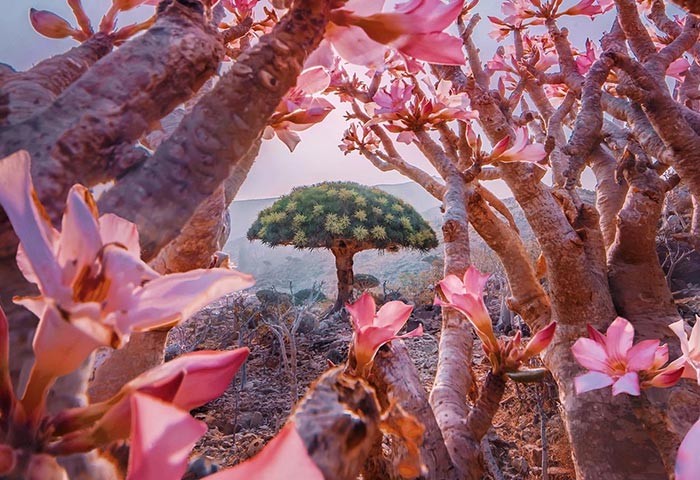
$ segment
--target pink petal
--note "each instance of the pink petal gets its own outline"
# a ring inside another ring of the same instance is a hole
[[[252,276],[228,269],[198,269],[187,272],[171,274],[154,279],[134,291],[130,308],[115,313],[114,325],[121,336],[135,330],[142,331],[161,326],[178,323],[185,320],[208,304],[232,292],[250,287],[255,283]]]
[[[575,389],[577,394],[581,394],[590,391],[606,387],[613,384],[614,380],[611,376],[596,371],[592,371],[575,378],[574,381]]]
[[[297,133],[287,130],[279,129],[274,131],[280,140],[286,145],[290,152],[293,152],[298,144],[300,143],[301,139]]]
[[[483,298],[477,297],[468,293],[463,295],[459,294],[452,296],[452,306],[468,317],[468,318],[475,328],[485,333],[492,332],[492,321],[484,303]]]
[[[181,478],[185,472],[192,447],[207,430],[206,424],[191,417],[189,413],[147,395],[136,394],[131,397],[131,429],[130,456],[126,480],[156,480]]]
[[[683,354],[687,356],[690,352],[690,346],[688,340],[688,336],[686,332],[685,325],[686,325],[684,320],[680,320],[676,322],[669,325],[669,327],[678,338],[679,338],[681,347]]]
[[[348,0],[343,7],[343,8],[348,10],[360,16],[368,16],[382,11],[384,6],[385,2],[384,0]]]
[[[593,340],[598,343],[602,346],[605,347],[607,342],[606,337],[591,325],[587,323],[587,329],[589,337]]]
[[[552,321],[548,326],[542,329],[535,334],[528,343],[521,358],[524,361],[537,355],[543,351],[551,342],[554,337],[557,323]]]
[[[700,455],[697,453],[700,452],[700,420],[698,420],[691,428],[681,443],[677,456],[675,470],[675,476],[676,480],[697,480],[700,476]]]
[[[316,66],[322,66],[329,69],[333,66],[335,56],[330,43],[328,40],[324,39],[319,45],[319,46],[314,52],[310,54],[305,63],[303,68],[310,68]]]
[[[659,340],[645,340],[636,344],[628,351],[627,362],[627,371],[638,371],[650,369],[653,365],[660,342]]]
[[[30,21],[34,29],[43,36],[54,39],[61,39],[72,35],[76,32],[66,20],[50,11],[31,9],[30,10]]]
[[[34,190],[30,172],[30,158],[26,152],[22,151],[0,160],[0,202],[13,226],[14,230],[23,246],[24,252],[34,274],[32,278],[40,280],[39,284],[42,291],[45,295],[55,298],[59,298],[63,296],[66,290],[61,281],[61,270],[53,252],[53,229],[43,208],[39,203]]]
[[[689,352],[688,355],[693,358],[700,357],[700,317],[696,317],[696,321],[691,331],[688,341]]]
[[[599,343],[587,338],[579,338],[571,348],[573,354],[577,362],[585,368],[589,370],[600,372],[609,372],[608,360],[606,351]]]
[[[638,396],[640,392],[639,378],[637,372],[628,372],[617,380],[615,382],[612,389],[613,397],[621,393],[627,393],[631,395]]]
[[[652,370],[657,370],[667,363],[669,358],[668,345],[664,344],[659,346],[656,350],[653,363],[651,367]]]
[[[462,294],[466,293],[464,284],[462,280],[454,274],[448,275],[438,283],[440,289],[445,296],[449,301],[454,294]]]
[[[140,256],[140,252],[139,235],[135,224],[116,215],[112,214],[104,214],[99,219],[99,227],[101,239],[103,244],[116,243],[122,245],[132,254],[138,257]]]
[[[608,356],[612,362],[625,362],[628,351],[632,348],[634,336],[634,329],[631,323],[622,317],[617,317],[608,328],[606,332],[606,347]]]
[[[395,12],[405,15],[410,15],[416,18],[421,18],[425,20],[422,27],[428,31],[434,30],[439,31],[443,30],[455,21],[463,7],[463,1],[457,0],[445,3],[440,0],[412,0],[396,5]]]
[[[341,57],[351,63],[371,67],[375,67],[383,65],[386,53],[389,51],[387,47],[370,39],[367,35],[360,27],[354,26],[342,26],[330,25],[327,30],[326,35],[326,39],[330,41],[335,49]]]
[[[465,56],[462,50],[462,41],[458,38],[443,32],[426,33],[409,35],[405,35],[392,42],[391,45],[396,47],[399,51],[411,57],[431,63],[449,65],[461,65],[465,64]]]
[[[322,92],[327,89],[330,84],[330,75],[327,70],[327,69],[321,66],[317,66],[306,69],[302,72],[297,79],[296,87],[307,94],[314,94]]]
[[[660,388],[667,388],[674,385],[682,378],[685,368],[684,363],[676,366],[669,366],[653,377],[650,381],[646,382],[648,386]]]
[[[57,256],[59,263],[63,268],[63,281],[69,283],[87,266],[92,265],[102,247],[102,243],[97,218],[97,210],[91,195],[87,189],[80,185],[75,185],[69,192],[62,221],[61,233],[58,244]]]
[[[68,475],[61,465],[59,464],[54,456],[47,454],[34,453],[32,454],[26,467],[26,473],[22,480],[68,480]]]
[[[241,348],[231,351],[200,351],[186,354],[142,374],[123,387],[123,391],[140,391],[150,386],[157,385],[163,385],[169,391],[167,380],[185,374],[174,397],[162,396],[152,388],[148,391],[149,395],[169,400],[176,406],[184,410],[189,410],[206,403],[222,395],[230,385],[237,372],[245,361],[249,353],[248,348]]]
[[[357,301],[352,304],[346,304],[346,308],[351,317],[354,329],[358,331],[362,328],[368,326],[373,325],[376,311],[376,305],[373,297],[369,293],[364,292]]]
[[[379,328],[388,327],[392,329],[395,335],[405,324],[408,320],[413,310],[413,306],[404,303],[400,301],[391,301],[382,306],[377,313],[377,316],[374,323]]]
[[[478,297],[483,296],[484,289],[490,275],[481,273],[480,271],[473,266],[470,266],[464,274],[464,287],[467,293],[472,293],[473,295]]]
[[[90,318],[66,319],[53,304],[49,304],[40,319],[33,341],[33,347],[35,355],[35,367],[44,374],[56,377],[65,375],[75,370],[85,361],[92,351],[101,346],[109,346],[111,342],[111,332],[99,323]]]
[[[262,451],[252,458],[232,468],[219,472],[207,477],[207,480],[243,480],[264,479],[275,480],[279,479],[290,480],[324,480],[324,476],[310,457],[304,442],[297,432],[293,423],[288,423],[265,447]]]

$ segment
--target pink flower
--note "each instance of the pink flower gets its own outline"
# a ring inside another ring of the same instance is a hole
[[[386,49],[383,45],[388,45],[411,57],[434,63],[460,65],[465,63],[461,40],[442,31],[454,22],[462,10],[463,2],[458,0],[451,0],[446,4],[439,0],[411,0],[396,6],[393,12],[381,12],[384,2],[370,2],[359,0],[350,0],[342,8],[331,11],[331,24],[328,29],[326,37],[334,46],[341,56],[351,62],[369,66],[381,63],[385,55]]]
[[[689,337],[686,331],[688,328],[683,320],[678,321],[668,326],[679,338],[683,356],[681,357],[686,367],[682,377],[694,379],[700,384],[700,320],[697,320],[691,331]]]
[[[684,75],[690,67],[690,63],[684,57],[680,57],[670,64],[669,68],[667,70],[665,74],[677,80],[681,81],[684,79]]]
[[[613,395],[624,393],[640,395],[640,388],[652,387],[669,387],[677,382],[683,371],[683,367],[674,362],[664,369],[660,367],[668,361],[668,350],[666,346],[660,346],[660,340],[644,340],[633,346],[634,330],[632,324],[622,317],[618,317],[607,329],[605,336],[589,325],[588,329],[590,338],[579,338],[571,348],[577,363],[591,371],[576,378],[575,385],[578,394],[612,385]]]
[[[57,433],[72,432],[64,441],[68,444],[77,441],[85,443],[93,442],[96,447],[107,442],[129,438],[131,430],[133,411],[132,396],[137,395],[145,395],[169,404],[183,411],[189,411],[218,397],[224,393],[249,354],[247,347],[229,351],[200,351],[186,354],[143,373],[123,386],[115,396],[106,401],[65,411],[56,416],[52,421],[52,427]]]
[[[595,45],[590,39],[586,39],[586,50],[585,54],[581,54],[577,55],[575,60],[578,72],[582,75],[585,75],[590,69],[593,64],[597,59],[597,53]]]
[[[280,103],[268,122],[268,126],[262,137],[270,140],[275,134],[292,152],[301,140],[296,132],[305,130],[324,120],[334,107],[329,101],[315,96],[328,88],[331,78],[325,67],[318,66],[305,69],[297,79],[297,85],[288,92]]]
[[[474,328],[482,342],[482,346],[491,361],[493,371],[499,374],[519,371],[524,363],[540,353],[552,342],[557,324],[553,322],[536,333],[524,348],[521,341],[521,333],[517,332],[513,339],[496,339],[491,320],[483,299],[484,289],[488,276],[479,272],[475,267],[469,266],[462,281],[455,275],[447,275],[438,285],[438,294],[435,299],[435,305],[454,308],[466,316]]]
[[[351,124],[345,132],[339,149],[347,155],[347,154],[355,150],[363,150],[373,152],[377,150],[380,142],[379,138],[371,129],[364,125],[360,127],[360,131],[358,132],[358,124]]]
[[[44,378],[63,375],[77,368],[91,351],[98,346],[119,346],[124,344],[132,331],[141,331],[178,323],[214,300],[232,291],[253,285],[252,277],[227,269],[205,269],[170,275],[161,276],[140,259],[138,233],[132,223],[110,214],[98,217],[95,202],[86,188],[76,185],[69,192],[60,232],[53,228],[36,196],[30,174],[30,161],[27,152],[19,152],[0,161],[0,201],[20,240],[16,261],[27,280],[38,285],[40,293],[37,297],[16,298],[15,302],[26,307],[40,318],[34,341],[36,365]]]
[[[461,281],[456,275],[448,275],[438,283],[439,294],[435,297],[435,305],[454,308],[466,316],[472,324],[483,345],[483,347],[487,354],[498,352],[500,347],[493,331],[492,322],[483,300],[484,288],[489,276],[481,273],[474,267],[470,265]]]
[[[559,16],[568,15],[574,16],[577,15],[583,15],[592,18],[603,13],[601,6],[597,4],[597,0],[580,0],[577,4],[559,13]]]
[[[391,83],[390,87],[379,89],[372,99],[379,107],[374,113],[379,114],[396,113],[406,110],[406,106],[412,97],[413,93],[413,85],[407,85],[402,81],[398,79]]]
[[[523,363],[538,355],[547,348],[553,339],[557,326],[556,322],[552,322],[537,332],[530,340],[526,346],[522,349],[521,340],[521,333],[519,330],[511,341],[500,341],[501,361],[502,369],[507,372],[514,372],[519,370]]]
[[[675,480],[695,480],[700,478],[700,420],[698,420],[691,428],[686,435],[681,444],[678,451],[675,468]]]
[[[537,143],[529,144],[527,127],[521,127],[516,130],[516,136],[511,147],[507,148],[510,141],[510,137],[506,137],[496,144],[490,157],[492,161],[507,162],[518,161],[522,162],[537,163],[541,161],[546,157],[546,153],[544,145]]]
[[[144,394],[136,394],[131,397],[131,436],[129,461],[126,480],[154,480],[168,478],[176,479],[182,477],[186,470],[191,449],[197,441],[207,431],[207,425],[203,422],[194,419],[189,413],[170,404]]]
[[[253,10],[257,4],[259,0],[222,0],[223,6],[229,11],[240,16],[242,18],[250,16]]]
[[[354,332],[353,339],[354,353],[356,361],[356,371],[361,372],[370,365],[380,347],[395,339],[414,337],[422,335],[424,330],[421,326],[404,335],[397,335],[410,316],[413,307],[397,300],[384,304],[377,313],[375,301],[372,296],[365,291],[355,303],[345,305],[351,317]]]

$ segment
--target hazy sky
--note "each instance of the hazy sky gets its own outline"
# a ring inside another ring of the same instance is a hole
[[[278,139],[264,142],[260,155],[239,194],[239,199],[270,197],[286,193],[294,186],[307,184],[324,180],[351,180],[366,184],[399,183],[407,180],[397,173],[379,171],[363,158],[355,154],[344,156],[337,148],[344,130],[342,117],[345,107],[341,105],[325,122],[302,133],[302,142],[292,155]],[[0,62],[7,63],[18,69],[25,69],[41,59],[66,50],[75,45],[73,40],[54,40],[43,37],[34,32],[29,22],[28,13],[30,7],[50,10],[74,22],[70,11],[63,0],[11,0],[3,2],[3,14],[0,19]],[[477,9],[484,19],[476,33],[477,42],[482,49],[485,62],[497,46],[487,35],[491,27],[485,15],[497,15],[501,2],[483,0]],[[604,20],[593,23],[588,19],[580,18],[568,24],[575,42],[580,45],[587,36],[597,40],[610,22]],[[96,24],[111,2],[107,0],[84,0],[88,13]],[[120,24],[125,25],[143,17],[152,11],[152,7],[141,7],[120,17]],[[433,170],[414,148],[403,149],[407,158],[429,171]],[[492,185],[502,195],[508,194],[505,189]]]

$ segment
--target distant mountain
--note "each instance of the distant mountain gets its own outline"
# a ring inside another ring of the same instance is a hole
[[[256,199],[236,201],[232,202],[229,208],[229,212],[231,217],[231,228],[230,239],[234,240],[241,237],[245,237],[248,230],[258,216],[259,212],[273,204],[278,198],[267,198],[265,199]]]

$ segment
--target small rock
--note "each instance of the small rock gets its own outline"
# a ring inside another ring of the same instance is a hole
[[[518,456],[516,457],[515,457],[511,460],[511,464],[515,470],[522,473],[526,473],[528,470],[528,463],[526,459],[522,457]]]
[[[337,365],[341,363],[345,360],[345,356],[339,349],[335,348],[333,348],[326,354],[326,358],[332,362]]]
[[[305,314],[300,320],[297,330],[298,332],[303,334],[307,334],[311,332],[316,328],[317,320],[315,316],[311,314]]]
[[[164,354],[164,358],[166,362],[171,360],[181,355],[185,352],[182,346],[178,344],[170,344],[166,349]]]
[[[200,456],[192,461],[189,465],[183,480],[195,480],[203,478],[219,471],[219,466],[210,459],[206,457]]]
[[[260,426],[263,422],[263,415],[258,411],[253,412],[245,412],[240,415],[238,420],[243,428],[256,428]]]

